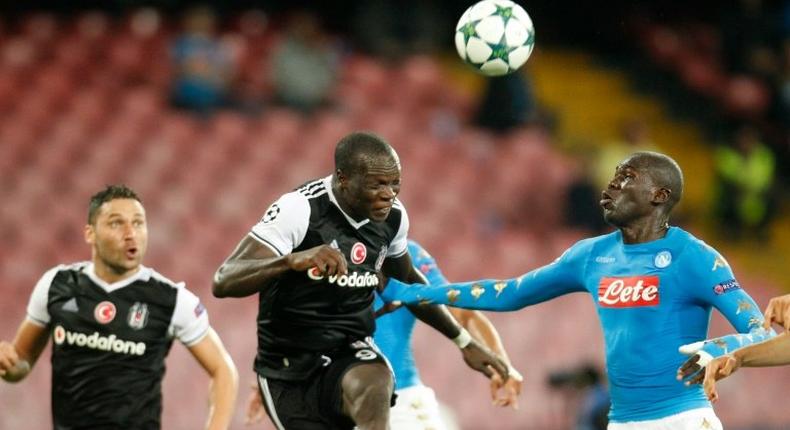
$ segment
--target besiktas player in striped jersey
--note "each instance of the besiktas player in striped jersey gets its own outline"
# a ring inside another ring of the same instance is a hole
[[[572,292],[589,292],[593,297],[605,337],[607,368],[611,391],[610,430],[721,429],[721,425],[699,385],[687,387],[675,379],[691,375],[693,380],[700,380],[704,373],[698,370],[714,357],[774,335],[762,327],[763,317],[753,300],[739,285],[726,261],[711,247],[680,228],[668,226],[670,212],[681,196],[683,186],[682,173],[676,162],[665,155],[652,152],[639,152],[630,156],[619,165],[601,200],[605,220],[619,230],[610,234],[580,241],[550,264],[510,280],[488,280],[426,288],[421,285],[407,285],[391,280],[382,294],[386,301],[445,303],[462,308],[492,310],[516,310]],[[705,342],[711,307],[717,308],[740,333]],[[681,352],[693,355],[686,362]]]
[[[165,358],[175,338],[183,343],[211,378],[210,408],[207,429],[227,429],[232,417],[237,390],[236,368],[215,332],[209,325],[207,311],[196,296],[181,283],[173,282],[141,263],[146,251],[148,235],[145,210],[134,191],[124,186],[110,186],[91,197],[84,240],[92,247],[92,261],[54,267],[45,273],[34,288],[27,310],[27,318],[20,326],[13,342],[0,342],[0,374],[6,381],[17,382],[26,377],[51,337],[53,341],[52,366],[52,411],[55,430],[100,429],[159,429],[162,406],[161,384],[165,369]]]
[[[373,302],[375,289],[379,284],[378,272],[409,282],[421,282],[407,251],[408,216],[404,207],[396,198],[401,187],[401,166],[395,150],[378,136],[367,133],[353,133],[340,140],[335,151],[335,171],[332,175],[310,182],[279,198],[216,272],[213,291],[218,297],[259,295],[258,350],[255,367],[267,412],[278,429],[350,429],[375,430],[387,428],[393,387],[392,371],[371,338],[375,328]],[[490,376],[492,366],[506,379],[507,369],[503,362],[475,340],[440,305],[413,308],[416,316],[456,342],[469,366]]]

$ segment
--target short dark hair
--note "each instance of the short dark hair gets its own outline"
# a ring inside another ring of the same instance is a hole
[[[92,225],[96,222],[96,217],[101,206],[105,203],[115,199],[134,199],[141,203],[142,201],[135,192],[135,191],[123,184],[117,184],[115,185],[108,185],[102,190],[93,195],[90,200],[88,214],[88,224]]]
[[[638,163],[647,168],[649,174],[655,185],[666,188],[670,191],[670,195],[666,209],[671,210],[681,199],[683,191],[683,176],[682,171],[677,162],[669,156],[661,153],[649,151],[633,153],[630,159],[637,160]]]
[[[342,138],[337,144],[334,155],[335,167],[347,174],[352,174],[361,173],[365,171],[368,161],[374,158],[382,156],[387,156],[391,157],[395,156],[394,150],[385,139],[373,133],[367,132],[354,132]]]

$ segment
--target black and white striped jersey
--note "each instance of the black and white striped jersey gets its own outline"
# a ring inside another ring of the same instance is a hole
[[[53,342],[52,365],[52,408],[55,429],[159,429],[162,405],[161,383],[165,370],[165,359],[174,338],[189,346],[196,344],[208,333],[209,327],[207,312],[196,296],[185,288],[183,283],[172,282],[152,269],[142,266],[133,276],[109,285],[95,274],[92,262],[56,266],[46,272],[34,288],[27,310],[28,320],[49,329]]]
[[[407,252],[408,217],[405,208],[396,200],[387,219],[381,223],[366,219],[358,222],[342,211],[332,191],[332,176],[309,182],[293,191],[282,196],[270,206],[260,221],[251,228],[250,235],[280,256],[326,244],[334,247],[343,253],[348,263],[348,275],[324,277],[316,270],[287,273],[269,285],[262,287],[259,296],[258,331],[258,352],[255,365],[257,371],[267,377],[286,379],[300,379],[306,377],[315,367],[322,351],[330,351],[371,335],[376,327],[372,306],[374,291],[379,282],[378,273],[386,257],[398,257]]]

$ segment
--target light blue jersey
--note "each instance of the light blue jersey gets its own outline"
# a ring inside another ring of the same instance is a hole
[[[490,310],[515,310],[573,292],[586,292],[592,295],[602,326],[605,339],[607,368],[612,402],[609,421],[620,422],[658,419],[692,409],[710,406],[700,386],[687,387],[675,379],[677,369],[688,358],[677,351],[680,346],[706,339],[712,306],[717,308],[740,333],[750,333],[707,342],[702,350],[716,357],[735,344],[739,347],[768,338],[772,335],[760,327],[764,319],[754,301],[740,287],[725,259],[711,247],[680,228],[671,227],[663,239],[641,244],[624,244],[620,231],[578,242],[554,262],[514,279],[500,281],[489,280],[429,287],[405,284],[391,280],[383,294],[385,301],[442,303],[464,308]]]
[[[395,377],[397,390],[421,384],[418,371],[415,364],[411,346],[412,333],[416,319],[412,313],[404,307],[376,319],[376,330],[374,334],[374,341],[391,363]],[[438,267],[434,258],[416,242],[409,240],[408,245],[408,250],[415,268],[426,277],[430,285],[442,285],[448,282]],[[376,294],[374,306],[375,310],[380,308],[384,303],[380,297]]]

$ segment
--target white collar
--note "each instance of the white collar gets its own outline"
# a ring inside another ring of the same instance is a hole
[[[109,293],[127,286],[139,280],[144,281],[148,281],[151,276],[151,269],[142,265],[140,265],[136,273],[129,277],[113,283],[109,283],[98,277],[95,272],[95,267],[93,262],[89,262],[83,271],[93,282],[104,290]]]
[[[339,204],[333,192],[332,185],[333,174],[324,179],[325,186],[328,192],[329,199],[341,212],[347,220],[351,226],[358,230],[360,228],[371,221],[367,218],[360,221],[355,220],[345,212]]]

